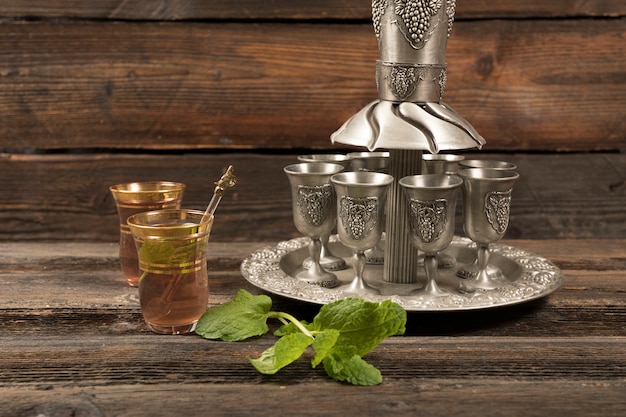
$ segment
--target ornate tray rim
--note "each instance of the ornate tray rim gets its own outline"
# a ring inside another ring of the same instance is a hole
[[[516,263],[521,270],[520,276],[505,287],[465,294],[454,294],[444,297],[429,297],[421,295],[377,295],[363,294],[362,298],[372,301],[392,300],[411,312],[462,311],[493,308],[528,302],[547,296],[557,290],[563,283],[563,274],[551,261],[521,249],[501,244],[492,244],[490,248],[492,252]],[[297,300],[318,304],[324,304],[356,295],[342,292],[341,287],[331,288],[324,288],[301,281],[291,276],[281,268],[281,259],[287,254],[306,247],[309,241],[307,237],[299,237],[268,246],[251,253],[241,264],[241,271],[244,278],[254,286],[274,294]],[[457,246],[461,248],[474,248],[475,244],[469,239],[455,236],[451,246]],[[330,242],[338,242],[337,235],[330,237]]]

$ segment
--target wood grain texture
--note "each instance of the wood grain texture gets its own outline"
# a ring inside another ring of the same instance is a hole
[[[362,414],[501,416],[505,406],[507,415],[552,416],[621,416],[626,409],[626,300],[623,296],[623,277],[626,270],[625,240],[509,240],[505,243],[548,257],[564,271],[564,287],[538,302],[495,310],[455,313],[409,313],[406,336],[388,338],[365,358],[381,370],[385,381],[379,386],[364,388],[330,382],[321,369],[312,370],[305,357],[270,377],[255,372],[245,357],[258,355],[276,341],[271,334],[239,343],[208,341],[193,335],[184,337],[158,336],[147,331],[140,315],[136,289],[128,287],[117,268],[115,244],[47,243],[0,243],[0,333],[0,415],[16,417],[46,415],[119,416],[220,415],[274,415],[279,408],[281,415],[345,415],[348,410]],[[209,258],[211,305],[229,300],[240,287],[262,293],[245,282],[237,268],[241,259],[264,242],[211,244]],[[274,308],[307,318],[315,314],[318,307],[272,295]],[[331,391],[334,401],[319,402]]]
[[[456,415],[488,417],[502,416],[505,408],[507,415],[566,417],[586,416],[622,417],[626,407],[623,394],[625,389],[624,383],[610,380],[570,381],[559,380],[506,382],[493,379],[475,379],[472,383],[457,379],[424,379],[405,384],[389,382],[383,386],[365,389],[343,388],[339,393],[326,382],[309,381],[287,385],[280,379],[276,383],[218,384],[185,384],[184,391],[178,390],[179,384],[124,385],[85,387],[62,387],[46,391],[46,387],[26,389],[13,388],[3,391],[4,397],[0,400],[7,417],[30,417],[38,414],[51,415],[79,415],[90,416],[113,415],[122,417],[187,415],[192,416],[247,416],[251,415],[272,416],[279,410],[281,416],[332,416],[343,417],[348,412],[366,416],[377,416],[391,413],[400,416],[428,415],[434,417]],[[319,398],[328,398],[330,391],[341,400],[341,406],[325,403],[321,406]]]
[[[82,149],[142,149],[165,150],[202,149],[256,149],[331,148],[329,136],[360,108],[377,97],[374,75],[378,52],[371,24],[209,23],[49,22],[10,22],[0,25],[3,59],[0,65],[0,148],[20,151]],[[626,122],[623,116],[626,57],[626,21],[618,19],[565,20],[485,20],[457,22],[448,49],[448,84],[444,100],[470,121],[487,140],[486,150],[581,151],[626,149]]]
[[[182,205],[186,208],[203,209],[207,205],[214,188],[213,184],[232,163],[239,180],[238,185],[227,192],[219,206],[211,236],[211,241],[262,241],[276,243],[299,235],[293,224],[290,189],[283,167],[297,161],[297,154],[265,154],[240,152],[227,153],[150,155],[146,154],[88,154],[35,155],[7,154],[0,156],[0,173],[4,186],[0,190],[0,241],[49,240],[95,242],[115,242],[118,237],[118,222],[115,205],[108,186],[125,182],[155,180],[180,181],[188,185]],[[501,154],[480,152],[465,155],[469,158],[499,159],[517,163],[520,177],[514,188],[511,219],[506,236],[510,238],[568,239],[595,238],[617,238],[626,236],[626,154]],[[463,234],[460,206],[457,215],[457,234]]]
[[[88,2],[77,0],[31,0],[26,3],[3,0],[0,4],[0,16],[23,18],[55,18],[59,17],[88,19],[163,20],[234,19],[352,19],[371,20],[371,2],[360,0],[320,0],[313,2],[302,0],[275,0],[270,3],[258,0],[240,0],[233,2],[213,0],[107,0]],[[598,0],[586,1],[554,0],[550,1],[530,0],[522,2],[511,0],[466,1],[460,0],[457,4],[457,19],[472,18],[531,17],[620,16],[626,14],[626,6],[621,0]]]

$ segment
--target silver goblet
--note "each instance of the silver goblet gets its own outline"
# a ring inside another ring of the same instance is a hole
[[[309,246],[309,253],[311,260],[304,270],[296,274],[296,278],[324,287],[336,287],[340,282],[334,274],[323,269],[320,263],[320,255],[322,243],[321,236],[329,235],[336,223],[335,196],[330,180],[331,176],[343,170],[342,165],[326,163],[300,163],[287,166],[284,170],[288,177],[290,182],[292,198],[292,208],[294,223],[298,231],[311,238]]]
[[[345,260],[342,258],[333,254],[329,248],[329,240],[332,230],[330,232],[321,236],[322,246],[321,246],[319,263],[326,271],[337,271],[345,269],[347,266]],[[349,155],[341,154],[304,154],[297,157],[298,161],[302,162],[317,163],[323,162],[328,163],[332,163],[342,165],[346,170],[350,165],[351,159]],[[309,268],[312,260],[309,256],[303,263],[305,270]]]
[[[513,186],[519,175],[515,172],[490,169],[473,168],[469,169],[461,169],[458,174],[463,180],[464,212],[464,233],[477,244],[477,258],[474,263],[457,271],[457,276],[467,279],[460,282],[460,289],[465,292],[471,292],[481,288],[486,290],[506,286],[507,282],[499,268],[489,264],[489,244],[494,243],[501,239],[508,228],[512,190]]]
[[[451,154],[423,154],[422,159],[422,174],[445,174],[454,175],[458,173],[459,163],[465,159],[465,157],[461,155]]]
[[[428,174],[404,177],[398,182],[407,196],[411,240],[418,250],[425,252],[424,265],[427,282],[423,287],[412,292],[412,294],[423,294],[431,296],[438,296],[446,295],[450,293],[440,288],[437,283],[438,264],[437,254],[446,249],[452,241],[454,234],[455,213],[457,197],[462,181],[458,176],[445,174]]]
[[[453,175],[457,174],[459,166],[459,162],[463,161],[465,157],[461,155],[451,154],[423,154],[422,159],[422,174],[446,174]],[[452,268],[456,266],[456,260],[452,255],[441,252],[437,255],[438,265],[441,268]],[[423,263],[423,254],[420,254],[418,258],[418,263]]]
[[[458,162],[459,170],[466,169],[477,168],[497,170],[508,171],[513,171],[517,169],[517,165],[513,163],[505,161],[485,159],[465,159]]]
[[[371,293],[379,293],[379,291],[366,283],[363,278],[366,261],[365,251],[375,246],[381,238],[383,226],[383,218],[387,203],[387,192],[390,185],[393,181],[393,177],[387,174],[371,172],[346,172],[331,176],[331,180],[337,196],[337,229],[340,242],[354,251],[352,264],[355,275],[345,292],[356,294]]]
[[[353,152],[346,154],[350,159],[350,170],[357,172],[363,171],[370,172],[388,173],[389,156],[390,152],[377,151],[379,152]],[[382,246],[382,241],[379,241],[374,247],[365,251],[366,259],[366,264],[380,265],[384,264],[384,249]]]

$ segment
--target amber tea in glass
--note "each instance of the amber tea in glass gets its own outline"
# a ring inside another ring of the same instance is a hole
[[[208,280],[206,258],[208,240],[214,217],[210,214],[203,217],[204,213],[199,210],[161,210],[136,214],[127,220],[137,247],[140,271],[139,286],[139,296],[142,314],[150,330],[164,334],[181,334],[193,331],[198,320],[208,307]]]
[[[119,259],[122,271],[130,286],[136,287],[138,285],[139,271],[137,254],[134,241],[127,223],[128,217],[138,213],[162,209],[179,209],[182,201],[185,185],[177,182],[159,181],[149,181],[147,182],[135,182],[111,186],[110,190],[116,202],[120,222]]]

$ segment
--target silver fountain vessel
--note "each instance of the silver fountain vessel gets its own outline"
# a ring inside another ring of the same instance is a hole
[[[389,191],[387,224],[385,229],[386,237],[386,250],[383,280],[396,283],[411,283],[417,281],[417,253],[405,231],[409,228],[405,197],[398,183],[400,178],[421,173],[421,163],[423,150],[434,154],[440,151],[481,148],[485,141],[472,126],[451,107],[442,101],[447,79],[447,69],[445,58],[447,43],[453,24],[456,4],[455,0],[373,0],[372,7],[374,31],[377,38],[380,54],[376,66],[376,77],[378,97],[344,123],[331,137],[331,142],[365,147],[369,150],[386,149],[390,152],[388,173],[396,179]]]

